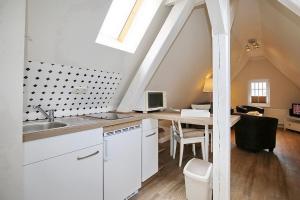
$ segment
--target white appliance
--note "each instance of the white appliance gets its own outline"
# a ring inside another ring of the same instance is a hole
[[[104,200],[122,200],[127,199],[134,195],[138,190],[141,186],[141,139],[142,131],[140,125],[104,133]]]
[[[145,91],[134,110],[137,111],[141,111],[145,113],[150,112],[148,111],[153,111],[165,109],[167,108],[167,101],[166,92],[164,91]]]

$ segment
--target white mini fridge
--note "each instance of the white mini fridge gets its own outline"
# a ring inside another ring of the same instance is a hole
[[[135,126],[109,132],[104,134],[104,200],[123,200],[128,198],[135,194],[141,186],[141,136],[142,132],[140,126]]]

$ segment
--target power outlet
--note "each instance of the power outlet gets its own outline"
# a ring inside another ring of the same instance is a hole
[[[86,94],[88,89],[88,87],[86,86],[78,86],[73,88],[75,89],[71,92],[74,94]]]

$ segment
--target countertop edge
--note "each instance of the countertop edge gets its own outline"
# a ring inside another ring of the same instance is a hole
[[[116,120],[105,120],[95,119],[95,121],[91,122],[92,123],[77,125],[64,127],[34,132],[28,133],[23,133],[22,138],[23,136],[23,143],[26,142],[42,139],[68,134],[74,133],[82,131],[100,128],[104,129],[108,127],[118,126],[124,124],[124,126],[129,125],[129,126],[133,123],[131,122],[136,122],[140,121],[140,125],[142,123],[141,120],[148,117],[142,114],[140,115],[134,115],[133,117]]]

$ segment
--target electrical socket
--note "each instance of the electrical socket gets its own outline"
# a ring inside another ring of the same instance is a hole
[[[86,94],[88,89],[88,87],[86,86],[78,86],[73,88],[75,89],[71,92],[74,94]]]

